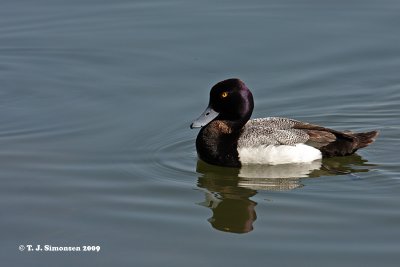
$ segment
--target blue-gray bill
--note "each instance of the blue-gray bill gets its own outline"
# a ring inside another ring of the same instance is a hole
[[[208,106],[204,112],[194,121],[193,122],[190,126],[191,129],[195,128],[199,128],[205,126],[219,115],[219,113],[217,112],[209,106]]]

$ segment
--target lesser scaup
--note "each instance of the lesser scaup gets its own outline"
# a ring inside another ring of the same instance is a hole
[[[254,106],[252,93],[240,79],[228,79],[218,83],[212,87],[208,106],[201,116],[191,124],[191,128],[201,128],[196,140],[196,147],[199,158],[207,163],[222,166],[239,167],[243,164],[268,164],[272,165],[290,163],[300,163],[311,162],[326,157],[350,155],[359,149],[367,146],[372,143],[379,133],[375,131],[362,133],[342,132],[308,123],[286,118],[274,117],[250,119]]]

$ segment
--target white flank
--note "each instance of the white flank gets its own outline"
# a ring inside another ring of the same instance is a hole
[[[238,148],[239,159],[242,164],[266,164],[273,165],[295,163],[304,163],[311,162],[318,159],[322,158],[321,152],[317,149],[307,145],[303,144],[297,144],[293,145],[273,145],[254,147],[248,147]]]

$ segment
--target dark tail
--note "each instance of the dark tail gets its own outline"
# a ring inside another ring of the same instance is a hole
[[[339,132],[335,131],[334,133],[336,137],[335,141],[325,146],[320,149],[323,154],[323,156],[327,157],[338,156],[343,156],[350,155],[356,152],[358,149],[363,148],[374,142],[379,133],[378,131],[372,131],[363,133],[343,132]]]
[[[379,134],[379,132],[377,131],[369,131],[371,132],[360,133],[356,133],[352,135],[357,139],[357,144],[355,148],[356,150],[362,148],[363,148],[374,142],[377,137]]]

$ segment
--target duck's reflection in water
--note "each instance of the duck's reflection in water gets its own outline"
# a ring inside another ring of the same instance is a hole
[[[251,231],[253,228],[253,223],[256,219],[255,207],[257,203],[249,199],[257,193],[257,191],[249,188],[238,186],[238,179],[216,179],[210,178],[206,175],[199,178],[197,186],[208,189],[205,192],[205,201],[200,204],[209,208],[212,210],[213,214],[208,220],[214,228],[223,231],[238,233],[245,233]]]
[[[359,155],[353,155],[348,157],[332,158],[322,161],[317,161],[307,164],[290,164],[270,166],[266,165],[247,165],[240,168],[227,168],[210,165],[200,160],[197,163],[197,172],[201,174],[198,179],[198,187],[205,190],[205,201],[199,204],[211,209],[213,214],[208,220],[214,228],[223,231],[238,233],[246,233],[252,231],[254,222],[257,218],[255,208],[257,203],[249,198],[257,194],[258,190],[273,191],[291,190],[302,186],[300,178],[347,174],[359,172],[368,172],[368,164]],[[364,166],[364,168],[352,168],[352,166]]]

